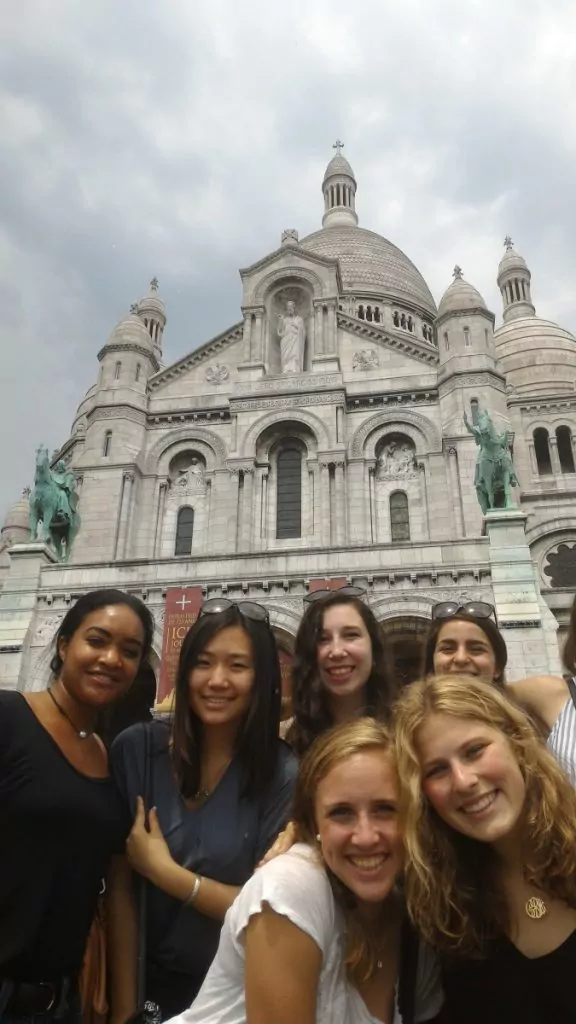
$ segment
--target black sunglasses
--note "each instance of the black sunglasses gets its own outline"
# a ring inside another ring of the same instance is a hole
[[[323,599],[332,595],[348,596],[352,597],[363,598],[366,592],[363,588],[352,586],[344,586],[339,588],[330,588],[318,590],[310,593],[304,597],[304,603],[312,603]]]
[[[251,620],[263,622],[269,625],[270,621],[268,612],[265,607],[256,602],[248,601],[236,601],[226,598],[212,598],[204,602],[201,606],[199,616],[214,614],[219,614],[231,608],[237,608],[242,616]]]
[[[487,602],[477,601],[472,601],[464,603],[452,602],[448,601],[438,603],[433,606],[431,614],[433,620],[443,619],[453,617],[460,613],[464,613],[476,618],[480,619],[493,617],[495,620],[495,610],[493,606]]]

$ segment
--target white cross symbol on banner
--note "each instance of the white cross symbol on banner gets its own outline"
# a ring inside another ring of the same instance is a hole
[[[185,611],[186,604],[187,605],[192,603],[190,599],[189,599],[185,597],[187,596],[183,595],[182,596],[179,600],[175,602],[175,604],[181,607],[183,612]]]

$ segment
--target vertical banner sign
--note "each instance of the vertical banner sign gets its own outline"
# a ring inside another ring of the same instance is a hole
[[[336,590],[347,585],[347,578],[339,578],[337,579],[311,579],[309,582],[309,593],[310,593],[320,590]]]
[[[184,588],[170,588],[166,594],[163,640],[157,703],[161,703],[171,693],[174,688],[180,651],[184,639],[188,631],[197,619],[202,602],[202,587],[186,587]]]

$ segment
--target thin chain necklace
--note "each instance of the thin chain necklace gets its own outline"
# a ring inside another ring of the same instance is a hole
[[[194,795],[193,800],[197,801],[201,799],[207,799],[214,790],[229,766],[232,759],[231,757],[216,774],[214,781],[210,787],[200,788]]]
[[[83,729],[79,730],[70,716],[65,709],[59,702],[54,695],[52,689],[49,687],[47,691],[54,704],[62,716],[67,719],[67,720],[74,730],[80,740],[85,740],[94,733]]]

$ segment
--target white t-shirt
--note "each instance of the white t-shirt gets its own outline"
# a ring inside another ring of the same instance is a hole
[[[344,940],[343,918],[335,902],[327,876],[309,847],[298,843],[287,853],[278,857],[257,871],[245,885],[226,915],[221,934],[219,948],[201,989],[191,1008],[172,1020],[172,1024],[246,1024],[244,989],[244,932],[251,917],[260,913],[265,902],[277,913],[286,917],[314,940],[323,955],[317,995],[316,1024],[382,1024],[370,1014],[358,991],[348,983],[343,966]],[[415,1020],[421,1023],[438,1014],[442,1001],[438,962],[430,949],[421,944],[417,971]],[[402,1019],[397,1006],[392,1020],[383,1024],[402,1024]]]
[[[552,727],[548,739],[548,747],[571,780],[576,786],[576,708],[570,696]]]

